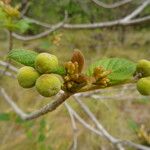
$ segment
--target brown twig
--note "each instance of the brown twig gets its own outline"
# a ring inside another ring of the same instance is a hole
[[[8,95],[4,89],[2,87],[0,90],[1,94],[6,101],[13,109],[16,113],[17,114],[22,118],[20,119],[27,120],[31,120],[39,117],[49,112],[53,111],[59,106],[72,95],[69,93],[62,92],[64,93],[59,93],[59,97],[55,100],[50,103],[49,103],[40,109],[35,111],[35,112],[30,113],[32,114],[28,114],[22,111]]]

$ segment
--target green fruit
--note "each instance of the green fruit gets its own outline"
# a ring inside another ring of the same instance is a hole
[[[140,78],[142,79],[138,80],[137,85],[137,90],[143,95],[150,95],[150,77],[145,77],[147,78]]]
[[[18,81],[21,87],[22,86],[24,88],[30,88],[34,86],[37,79],[40,75],[39,74],[33,67],[25,66],[20,69],[19,70],[17,76]]]
[[[142,73],[142,76],[145,77],[150,76],[150,61],[143,59],[139,61],[137,65],[137,69],[136,67],[137,72]]]
[[[43,96],[45,97],[49,97],[55,95],[60,91],[61,87],[61,83],[59,79],[60,78],[58,78],[53,74],[44,74],[42,75],[37,79],[36,84],[36,88],[39,93]]]
[[[40,72],[41,73],[51,73],[56,70],[56,69],[58,66],[58,60],[56,56],[54,55],[52,55],[48,53],[41,53],[36,57],[35,62],[35,66],[36,70]]]

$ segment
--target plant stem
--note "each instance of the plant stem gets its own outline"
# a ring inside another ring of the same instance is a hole
[[[8,37],[8,53],[12,50],[13,46],[13,40],[12,31],[8,30],[7,29]],[[8,59],[8,61],[6,62],[8,62],[4,70],[3,71],[2,75],[0,77],[4,77],[2,76],[5,75],[6,71],[9,69],[9,65],[10,59]]]
[[[8,33],[8,38],[9,42],[8,45],[9,43],[8,48],[8,52],[10,52],[12,50],[13,46],[13,40],[12,31],[9,30]]]

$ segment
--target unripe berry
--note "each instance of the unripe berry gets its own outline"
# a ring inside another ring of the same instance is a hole
[[[55,95],[60,91],[61,87],[61,83],[59,79],[60,78],[58,78],[53,74],[44,74],[42,75],[37,79],[36,84],[36,88],[39,93],[43,96],[45,97],[49,97]]]
[[[138,80],[137,85],[137,90],[143,95],[150,95],[150,77],[145,77],[147,78],[140,78],[142,79]]]
[[[19,70],[17,76],[18,81],[21,87],[22,86],[24,88],[30,88],[34,86],[37,78],[40,76],[38,72],[32,67],[26,66],[25,66],[20,69]]]
[[[145,77],[150,76],[150,61],[143,59],[139,61],[137,65],[137,69],[136,67],[137,72],[142,73],[142,76]]]
[[[54,55],[52,55],[48,53],[40,53],[36,58],[35,62],[35,66],[36,70],[40,72],[41,73],[50,73],[54,71],[58,66],[58,60],[56,56]]]

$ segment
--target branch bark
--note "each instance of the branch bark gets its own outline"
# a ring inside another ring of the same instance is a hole
[[[73,133],[73,144],[71,145],[71,149],[73,150],[77,150],[77,144],[78,146],[77,142],[78,144],[77,139],[78,139],[77,136],[77,128],[74,115],[73,115],[72,111],[68,108],[66,104],[64,102],[64,105],[68,111],[71,121]]]
[[[73,24],[65,23],[68,17],[67,13],[65,11],[65,17],[64,21],[61,22],[55,25],[51,25],[47,23],[45,23],[41,21],[31,18],[28,17],[23,15],[22,18],[26,18],[27,19],[33,23],[34,23],[48,29],[43,32],[40,33],[36,35],[30,36],[24,36],[14,33],[12,34],[14,38],[19,39],[17,40],[28,41],[38,39],[47,36],[56,30],[61,28],[68,29],[90,29],[103,28],[107,28],[115,26],[125,26],[139,24],[145,22],[150,21],[150,16],[140,17],[142,18],[132,19],[134,18],[143,11],[145,7],[146,7],[150,4],[150,0],[146,0],[137,8],[131,13],[125,17],[120,19],[106,22],[91,23],[83,24]],[[118,2],[112,5],[112,6],[116,6],[115,7],[119,5],[120,6],[127,3],[131,1],[132,0],[123,0],[125,1]],[[92,1],[96,1],[98,0],[94,0]],[[98,2],[100,2],[99,0]]]
[[[19,40],[26,41],[34,40],[37,39],[42,38],[61,28],[68,29],[68,30],[75,29],[92,29],[103,28],[107,28],[115,26],[125,26],[139,24],[145,22],[149,22],[150,20],[150,16],[145,16],[147,17],[137,18],[139,19],[134,19],[129,21],[125,21],[121,19],[119,20],[104,22],[96,23],[88,24],[90,23],[84,24],[73,24],[63,23],[63,22],[58,24],[54,26],[49,25],[50,28],[51,26],[51,28],[43,32],[33,36],[23,36],[16,33],[13,33],[13,37]],[[48,27],[48,25],[46,25],[47,29]],[[43,26],[42,24],[41,23],[39,24]],[[44,24],[46,23],[42,23]],[[45,25],[44,26],[45,27]]]
[[[29,20],[30,23],[35,23],[33,24],[39,25],[46,28],[52,28],[53,26],[47,23],[45,23],[41,21],[35,19],[25,16],[21,17],[28,20]]]
[[[121,140],[116,138],[109,134],[106,130],[99,122],[96,118],[95,116],[89,109],[80,99],[76,99],[78,103],[85,112],[95,124],[96,126],[96,128],[95,128],[90,125],[79,116],[67,103],[68,102],[64,102],[64,101],[72,95],[67,93],[61,92],[59,93],[58,98],[51,103],[48,104],[39,110],[36,111],[30,114],[27,114],[22,111],[12,100],[8,95],[2,87],[0,90],[1,96],[3,96],[8,104],[12,107],[15,112],[24,120],[30,120],[38,117],[56,109],[61,103],[64,103],[67,108],[71,114],[73,119],[72,122],[73,128],[75,128],[75,122],[74,117],[86,128],[98,135],[104,137],[114,145],[117,145],[117,148],[120,150],[124,150],[124,146],[123,148],[122,145],[126,146],[131,147],[142,150],[149,150],[150,148],[143,145],[137,144],[130,141],[125,140]],[[78,95],[79,97],[79,94]]]
[[[22,36],[14,32],[12,34],[13,37],[19,40],[26,41],[34,40],[37,39],[47,36],[58,29],[62,27],[65,23],[68,17],[68,14],[66,10],[65,13],[64,20],[61,22],[57,24],[50,27],[50,29],[48,29],[45,31],[41,33],[31,36]],[[40,21],[35,21],[38,22]],[[41,22],[40,23],[41,25]]]
[[[99,122],[96,118],[95,116],[89,109],[79,98],[80,97],[74,96],[74,98],[79,105],[80,105],[83,110],[90,118],[95,124],[96,126],[101,132],[105,138],[109,141],[115,146],[118,148],[116,149],[123,150],[124,150],[124,148],[120,143],[116,144],[117,140],[107,132],[104,128]]]
[[[90,29],[103,28],[107,28],[115,26],[125,26],[137,24],[142,23],[148,21],[150,21],[150,16],[144,16],[146,17],[137,18],[139,19],[135,19],[128,21],[130,20],[125,20],[121,19],[113,21],[103,22],[88,24],[90,23],[84,24],[64,24],[63,27],[65,29]]]
[[[123,19],[122,18],[122,22],[126,22],[134,18],[139,14],[150,4],[150,0],[147,0],[144,2],[136,9],[130,14]]]
[[[120,141],[121,144],[131,147],[135,148],[139,150],[150,150],[150,147],[146,147],[146,146],[134,143],[130,141],[124,140],[126,141]]]
[[[9,64],[9,69],[16,73],[18,72],[18,69],[10,64],[10,63],[5,62],[0,60],[0,65],[4,67],[8,66]]]
[[[61,22],[55,25],[51,28],[43,32],[36,35],[30,36],[22,36],[13,32],[13,37],[14,37],[19,40],[26,41],[34,40],[37,39],[45,37],[49,35],[50,34],[63,26],[64,22]]]
[[[13,46],[13,39],[12,32],[10,30],[6,30],[8,35],[8,52],[10,52],[12,50]],[[2,75],[1,76],[10,74],[6,71],[9,69],[9,64],[10,60],[8,58],[7,62],[8,61],[7,65],[6,65],[4,70],[3,71]],[[7,73],[6,74],[6,72],[7,72]]]
[[[119,7],[131,2],[132,1],[134,0],[124,0],[111,4],[107,4],[102,2],[98,0],[90,0],[93,2],[97,5],[101,7],[111,9]]]
[[[79,116],[76,111],[73,110],[70,105],[66,102],[64,103],[66,107],[70,110],[76,119],[87,129],[93,132],[98,135],[103,137],[103,134],[101,133],[102,132],[96,129],[90,125]]]
[[[21,7],[21,17],[25,15],[27,12],[29,8],[30,4],[29,0],[22,0]]]
[[[14,78],[15,80],[16,77],[17,76],[7,71],[3,70],[0,69],[0,75],[1,73],[3,77],[3,75]]]
[[[4,99],[13,109],[16,113],[17,114],[22,118],[20,119],[27,120],[31,120],[39,117],[49,112],[53,111],[59,106],[66,100],[71,96],[71,94],[63,92],[63,93],[61,92],[57,99],[53,101],[50,103],[49,103],[40,109],[35,111],[35,112],[30,113],[32,114],[28,114],[22,111],[13,101],[8,95],[2,87],[0,90],[0,92],[1,94]]]
[[[90,125],[80,117],[74,109],[66,102],[63,104],[67,105],[65,106],[68,107],[74,116],[79,122],[80,123],[87,129],[91,131],[97,135],[100,136],[104,137],[104,136],[101,131],[101,130],[95,128]],[[115,145],[116,144],[120,144],[119,143],[123,145],[128,147],[132,147],[140,150],[150,150],[150,147],[145,146],[140,144],[137,144],[133,142],[126,140],[121,140],[114,137],[113,137],[116,141]],[[104,129],[105,131],[105,128]]]

